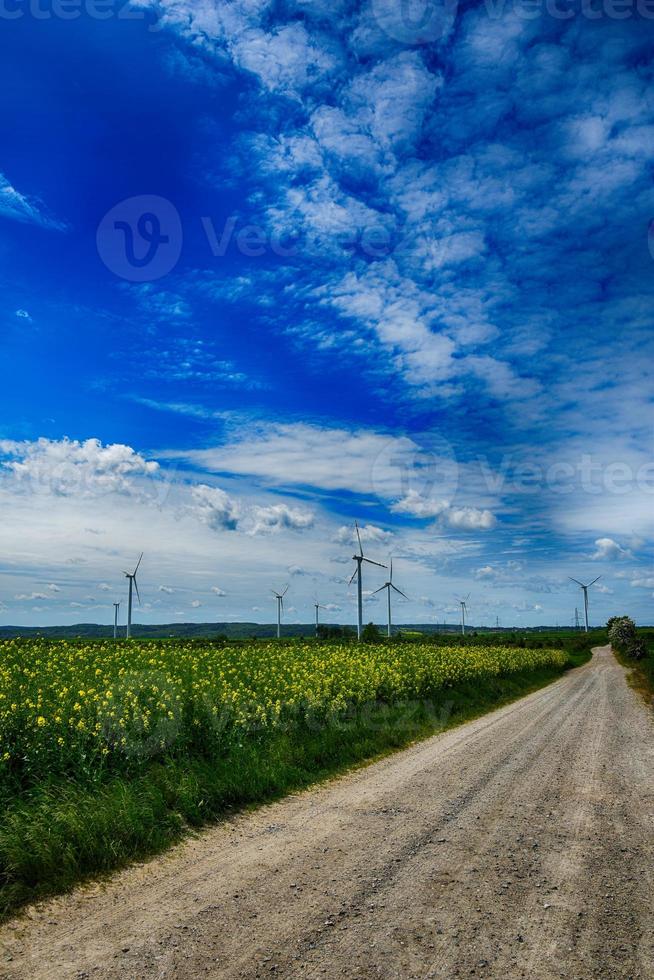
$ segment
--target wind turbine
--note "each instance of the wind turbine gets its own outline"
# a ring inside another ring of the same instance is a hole
[[[328,608],[322,605],[315,599],[314,603],[315,613],[315,632],[316,638],[318,638],[319,632],[319,610]]]
[[[143,556],[142,552],[133,573],[123,572],[129,581],[128,598],[128,609],[126,633],[126,638],[130,640],[131,634],[133,587],[135,588],[138,600],[140,605],[140,596],[136,580],[136,576]]]
[[[393,563],[391,558],[390,563],[390,569],[389,580],[379,589],[372,594],[376,594],[387,588],[388,618],[387,636],[390,638],[392,633],[391,606],[391,589],[398,593],[406,599],[408,599],[405,593],[404,593],[394,585],[392,581],[393,567]]]
[[[584,597],[585,629],[585,633],[589,633],[588,606],[588,589],[600,579],[601,575],[586,585],[575,579],[569,576],[570,580],[574,582],[581,587]]]
[[[470,597],[470,593],[463,599],[457,599],[461,607],[461,617],[462,635],[465,635],[465,619],[467,611],[467,602]]]
[[[113,637],[115,641],[117,639],[118,627],[118,617],[120,602],[113,602],[114,610],[114,624]]]
[[[277,638],[281,639],[281,617],[283,609],[283,599],[288,589],[288,584],[283,592],[279,593],[274,590],[271,590],[277,601]]]
[[[358,522],[354,521],[359,548],[359,554],[355,554],[352,560],[357,561],[357,566],[348,584],[349,586],[356,576],[357,580],[357,593],[358,607],[357,630],[357,639],[361,640],[363,627],[362,586],[362,563],[365,562],[384,568],[388,567],[386,565],[379,563],[365,557],[363,552]]]

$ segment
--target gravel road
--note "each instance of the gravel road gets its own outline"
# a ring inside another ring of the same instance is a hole
[[[111,881],[38,906],[1,929],[0,976],[1,980],[183,978],[325,977],[440,978],[654,978],[654,715],[629,687],[608,647],[596,649],[592,662],[520,701],[337,780],[221,824],[152,861],[116,875]]]

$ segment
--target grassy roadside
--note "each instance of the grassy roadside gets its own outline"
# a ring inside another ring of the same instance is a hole
[[[554,681],[568,668],[585,662],[591,654],[586,642],[576,638],[570,644],[568,663],[564,668],[550,666],[478,682],[463,683],[442,691],[430,701],[365,705],[326,725],[297,727],[271,736],[257,736],[232,746],[224,758],[174,757],[153,761],[141,775],[133,779],[116,778],[101,784],[85,785],[69,780],[55,779],[9,801],[0,820],[0,917],[7,917],[27,903],[67,889],[88,877],[105,874],[134,861],[160,852],[191,830],[239,809],[269,801],[389,753],[502,706]]]
[[[654,709],[654,630],[640,629],[637,634],[645,642],[649,656],[637,661],[613,647],[613,653],[620,664],[628,670],[628,682],[646,701]]]

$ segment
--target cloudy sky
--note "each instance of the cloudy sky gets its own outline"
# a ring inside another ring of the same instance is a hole
[[[0,507],[0,623],[33,624],[111,621],[113,600],[125,599],[124,570],[143,552],[140,621],[273,619],[272,589],[290,583],[287,617],[307,622],[316,595],[332,621],[353,622],[352,523],[358,518],[368,554],[380,562],[393,556],[397,584],[410,596],[395,607],[398,622],[454,621],[457,596],[468,594],[472,623],[571,624],[580,597],[568,577],[600,580],[592,595],[591,619],[624,612],[653,621],[652,302],[654,291],[654,59],[647,8],[606,3],[401,0],[196,0],[103,4],[82,0],[70,7],[17,5],[1,13],[0,97],[5,138],[0,156]],[[365,617],[382,620],[380,597],[369,595]],[[383,585],[384,571],[370,568],[366,593]]]

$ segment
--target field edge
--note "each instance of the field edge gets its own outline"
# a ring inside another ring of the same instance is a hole
[[[364,766],[500,708],[556,681],[568,670],[590,660],[591,649],[570,655],[564,667],[549,666],[445,689],[433,701],[369,705],[335,724],[316,731],[285,732],[263,742],[241,745],[239,752],[224,759],[174,758],[153,765],[145,775],[132,780],[119,778],[91,789],[68,783],[46,786],[7,808],[0,826],[0,921],[6,921],[26,906],[63,892],[90,880],[106,877],[137,861],[152,858],[198,830],[242,810],[257,807]]]

